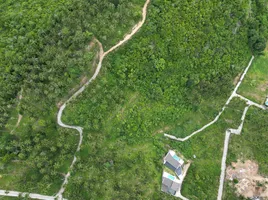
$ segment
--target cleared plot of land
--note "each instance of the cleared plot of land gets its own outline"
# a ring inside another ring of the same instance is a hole
[[[264,198],[268,198],[268,178],[266,178],[258,174],[258,169],[259,167],[257,163],[253,161],[247,160],[243,162],[240,161],[236,162],[232,162],[231,166],[228,167],[226,171],[226,179],[229,181],[234,181],[237,195],[240,195],[246,198],[250,198],[258,196]],[[228,184],[231,185],[231,183]]]
[[[268,173],[268,162],[267,158],[268,146],[267,147],[268,139],[268,134],[267,136],[268,128],[267,120],[268,116],[268,111],[262,111],[256,108],[251,107],[248,112],[245,122],[243,130],[241,135],[232,135],[230,142],[228,155],[227,160],[227,165],[231,165],[231,162],[236,162],[240,159],[243,163],[248,160],[251,160],[257,163],[259,167],[259,171],[258,173],[260,176],[267,177]],[[235,189],[235,185],[238,184],[238,181],[226,181],[225,186],[225,190],[224,199],[228,200],[243,199],[243,197],[237,197],[237,190]],[[261,185],[257,186],[261,190]]]
[[[264,55],[255,58],[255,59],[245,78],[243,83],[238,91],[238,93],[244,96],[261,104],[263,104],[267,95],[268,95],[268,51],[265,51]]]

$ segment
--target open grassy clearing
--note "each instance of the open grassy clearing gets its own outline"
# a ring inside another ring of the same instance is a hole
[[[261,176],[267,177],[268,173],[268,165],[267,156],[268,148],[267,144],[268,140],[268,126],[267,122],[268,112],[266,111],[262,111],[253,107],[249,109],[245,122],[243,130],[241,135],[232,135],[230,142],[228,155],[227,160],[227,165],[229,165],[233,162],[237,162],[238,159],[242,161],[249,160],[256,161],[259,165],[259,172]],[[230,182],[231,181],[226,181],[225,186],[225,190],[224,199],[228,200],[231,199],[236,199],[238,198],[235,192],[234,187],[234,183]],[[243,199],[242,197],[239,198]]]
[[[250,69],[245,78],[243,83],[238,91],[238,93],[244,96],[261,104],[263,104],[268,94],[268,50],[266,50],[263,55],[256,57]]]
[[[219,112],[226,101],[226,99],[219,98],[219,100],[217,97],[212,100],[205,102],[201,103],[200,105],[201,107],[197,111],[189,112],[183,115],[180,120],[179,124],[176,125],[175,128],[165,132],[166,133],[182,138],[187,136],[191,134],[193,132],[199,129],[206,124],[214,119],[216,115],[218,115]],[[239,104],[236,102],[240,101],[236,98],[234,98],[231,103],[227,106],[228,110],[224,111],[225,113],[226,114],[221,116],[226,122],[233,125],[234,126],[230,128],[235,128],[239,126],[240,122],[237,122],[232,119],[233,118],[235,119],[241,117],[242,113],[238,112],[239,111],[245,107],[245,104]]]

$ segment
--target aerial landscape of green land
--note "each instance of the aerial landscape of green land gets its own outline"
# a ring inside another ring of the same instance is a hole
[[[110,199],[164,199],[180,199],[160,191],[163,169],[163,158],[169,150],[174,150],[190,165],[181,188],[182,198],[193,200],[212,200],[219,199],[219,191],[224,151],[227,129],[237,129],[241,124],[241,117],[245,112],[241,133],[230,135],[226,164],[227,168],[238,161],[244,163],[249,160],[258,164],[258,173],[260,177],[268,178],[268,126],[267,122],[268,111],[264,104],[268,95],[268,0],[203,1],[187,0],[61,0],[35,1],[7,0],[0,3],[1,16],[0,23],[0,130],[0,199],[32,199],[31,193],[40,195],[35,199],[103,200]],[[236,178],[232,181],[225,179],[221,200],[252,199],[239,191],[240,180]],[[240,82],[242,80],[235,96],[225,103]],[[205,124],[210,124],[205,129],[192,136],[193,131],[200,130]],[[267,183],[258,182],[258,188],[265,188]],[[264,192],[253,197],[268,198]],[[165,134],[171,135],[179,140],[169,139]],[[187,138],[184,142],[179,138]],[[249,70],[244,72],[248,65]]]

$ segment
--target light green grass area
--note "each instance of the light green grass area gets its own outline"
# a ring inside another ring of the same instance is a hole
[[[178,137],[185,137],[201,127],[206,124],[213,120],[214,118],[218,113],[221,108],[224,104],[225,103],[225,99],[215,97],[217,98],[215,99],[206,101],[202,101],[197,109],[192,111],[187,112],[182,115],[177,122],[160,129],[161,130],[165,133],[166,133],[177,136]],[[159,134],[159,129],[158,132]]]
[[[256,161],[259,165],[259,174],[266,177],[268,174],[268,162],[267,158],[268,146],[267,147],[268,139],[268,125],[267,121],[268,117],[268,111],[263,111],[255,107],[251,107],[248,112],[245,121],[244,127],[241,135],[232,135],[230,139],[229,150],[227,160],[227,166],[231,164],[231,162],[237,162],[237,160],[245,161],[246,160],[251,160]],[[224,200],[228,200],[243,199],[242,197],[236,197],[235,191],[233,187],[233,183],[227,181],[225,184],[225,191]]]
[[[6,124],[5,129],[2,131],[10,132],[15,128],[18,118],[18,112],[16,108],[13,108],[10,114],[10,117]]]
[[[165,132],[172,135],[174,135],[177,137],[185,137],[189,135],[193,132],[199,129],[205,125],[213,120],[218,114],[224,104],[226,100],[221,98],[222,99],[217,99],[217,96],[215,99],[210,101],[204,102],[202,102],[200,106],[201,106],[197,111],[185,113],[181,118],[179,122],[180,123],[175,126],[175,128],[170,130]],[[245,103],[240,102],[237,98],[234,98],[231,102],[227,107],[228,109],[224,111],[224,115],[222,114],[221,118],[224,118],[225,121],[234,127],[234,128],[239,126],[240,122],[234,121],[233,118],[236,119],[242,116],[241,110],[245,107]]]
[[[1,188],[8,190],[14,190],[14,187],[17,183],[18,185],[18,180],[20,180],[24,175],[26,167],[24,162],[20,161],[16,161],[6,167],[1,163],[0,164],[0,165],[3,170],[0,171],[0,177],[1,175],[0,182],[0,188],[3,189]]]
[[[184,142],[173,141],[166,139],[168,143],[171,143],[171,148],[175,149],[188,159],[193,161],[189,169],[182,187],[182,194],[188,198],[192,200],[207,199],[212,200],[216,199],[219,183],[221,164],[225,134],[225,131],[229,128],[237,128],[241,121],[241,116],[245,107],[245,103],[238,99],[233,99],[230,104],[222,115],[217,122],[202,132],[199,133],[188,140]],[[193,158],[195,154],[196,158]]]
[[[263,104],[268,94],[268,51],[265,51],[263,55],[256,57],[243,82],[241,86],[238,91],[238,93],[248,98],[257,102],[258,103]]]

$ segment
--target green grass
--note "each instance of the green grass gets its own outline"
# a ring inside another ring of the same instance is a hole
[[[241,86],[238,91],[238,93],[248,98],[257,102],[258,103],[263,104],[268,94],[268,51],[265,51],[263,55],[256,57],[243,82]]]
[[[30,198],[26,197],[12,197],[0,196],[0,200],[30,200]]]
[[[242,135],[234,135],[232,136],[229,148],[229,154],[227,162],[229,164],[238,160],[239,158],[243,161],[248,159],[257,161],[259,164],[259,169],[261,174],[268,174],[268,165],[267,156],[268,148],[267,144],[268,138],[267,132],[268,128],[267,118],[268,116],[268,112],[260,110],[253,107],[249,109],[249,110],[247,115],[242,133]]]
[[[127,190],[132,189],[127,193],[131,194],[138,191],[138,185],[143,185],[149,192],[139,191],[141,198],[148,198],[161,199],[170,198],[170,196],[160,192],[161,176],[163,168],[162,163],[162,158],[169,149],[175,149],[188,159],[192,159],[194,154],[197,156],[189,170],[189,176],[187,175],[183,188],[183,194],[192,199],[215,199],[220,173],[220,166],[225,132],[227,128],[237,128],[241,122],[240,120],[245,106],[245,103],[238,99],[234,98],[223,114],[218,122],[185,143],[175,142],[171,140],[164,138],[162,134],[153,135],[151,130],[151,135],[145,135],[148,130],[140,136],[137,134],[141,134],[139,128],[134,124],[140,124],[141,128],[145,124],[151,123],[150,129],[155,131],[157,122],[151,119],[157,119],[159,114],[169,109],[161,106],[156,102],[150,102],[144,103],[144,97],[135,93],[126,92],[127,96],[122,99],[123,103],[114,106],[111,103],[106,109],[112,107],[109,115],[103,118],[103,130],[99,131],[95,131],[88,125],[91,123],[88,119],[81,117],[91,113],[96,116],[98,112],[98,108],[91,104],[98,101],[84,97],[91,93],[89,89],[89,93],[85,93],[66,109],[65,120],[75,122],[80,125],[85,124],[84,139],[80,154],[78,155],[79,159],[74,172],[67,187],[66,194],[68,198],[73,198],[75,195],[77,199],[90,198],[108,199],[119,198],[130,199],[125,192],[123,185],[117,185],[120,183],[124,183]],[[199,120],[202,120],[203,125],[209,122],[204,116],[211,116],[211,113],[218,113],[216,109],[212,110],[210,106],[215,105],[210,103],[202,108],[205,114],[199,116]],[[128,128],[137,128],[136,135],[130,135]],[[99,184],[107,180],[107,187],[104,192]],[[189,123],[188,130],[195,130],[196,126],[195,123]],[[93,94],[98,94],[98,89],[102,90],[106,86],[102,86],[95,90]],[[108,93],[99,100],[106,102],[106,97],[110,95]],[[140,137],[138,144],[133,142],[133,138]],[[195,117],[197,112],[189,112],[188,115]],[[78,106],[79,114],[74,114],[75,107]],[[216,186],[207,188],[205,183]],[[158,126],[166,124],[160,122]],[[151,108],[158,107],[157,111]],[[137,177],[134,180],[130,175]],[[94,193],[89,193],[86,188]],[[111,165],[111,159],[115,164]],[[111,188],[116,192],[112,193]],[[97,177],[102,177],[99,181]],[[128,182],[124,182],[127,177]],[[130,188],[129,184],[134,184]]]
[[[0,179],[0,188],[2,189],[11,190],[15,190],[13,189],[17,187],[13,187],[16,186],[21,178],[25,175],[26,167],[24,162],[21,161],[17,162],[11,162],[13,163],[7,166],[7,167],[0,163],[0,165],[2,169],[0,172],[0,174],[2,177]]]
[[[119,139],[113,140],[108,139],[103,133],[87,133],[79,155],[79,161],[76,166],[69,183],[67,187],[66,194],[69,199],[96,199],[131,199],[129,198],[138,199],[143,197],[141,196],[136,197],[131,196],[136,192],[145,196],[153,196],[154,192],[159,190],[162,171],[161,159],[157,153],[157,148],[149,142],[144,142],[137,145],[128,145],[126,142]],[[77,188],[77,184],[83,179],[84,183]],[[94,142],[90,140],[94,137]]]
[[[245,121],[244,127],[241,135],[232,135],[229,146],[229,150],[227,160],[227,165],[229,165],[233,162],[237,162],[238,159],[243,161],[247,160],[251,160],[256,161],[259,165],[259,173],[264,176],[268,176],[268,163],[267,159],[268,145],[267,147],[268,137],[267,133],[268,129],[268,125],[267,121],[268,113],[267,111],[263,111],[255,107],[251,107],[248,112]],[[225,182],[225,192],[224,199],[228,200],[231,199],[235,199],[236,195],[234,191],[229,184],[229,182]]]
[[[165,132],[172,135],[174,135],[177,137],[185,137],[189,135],[193,132],[199,129],[205,125],[213,120],[218,114],[222,107],[226,101],[225,99],[219,99],[216,97],[215,99],[210,101],[202,102],[199,109],[196,111],[185,113],[181,118],[178,124],[175,125],[175,128],[168,131]],[[227,107],[230,109],[225,110],[221,117],[222,118],[234,128],[239,126],[240,122],[232,120],[241,117],[242,113],[242,109],[247,105],[243,103],[236,98],[235,97]]]

